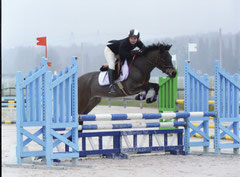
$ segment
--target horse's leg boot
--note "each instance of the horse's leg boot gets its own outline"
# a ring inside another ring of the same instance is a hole
[[[146,100],[146,103],[152,103],[156,101],[157,100],[157,96],[159,95],[154,94],[154,95]]]
[[[147,95],[146,91],[144,91],[140,93],[135,97],[135,100],[145,100],[146,99],[146,95]]]
[[[110,85],[108,89],[109,94],[110,93],[114,93],[116,90],[116,86],[114,84],[114,70],[110,69],[108,69],[108,74]]]

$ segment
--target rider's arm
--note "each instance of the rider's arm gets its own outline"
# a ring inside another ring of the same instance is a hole
[[[142,51],[145,47],[145,46],[140,39],[139,39],[137,43],[137,45]]]
[[[131,52],[131,51],[128,46],[127,43],[124,42],[120,44],[119,51],[120,58],[123,60],[126,59],[133,57],[132,53]]]

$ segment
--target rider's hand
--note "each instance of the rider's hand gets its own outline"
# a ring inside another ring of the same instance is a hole
[[[140,50],[133,50],[130,52],[134,55],[137,55],[141,53]]]

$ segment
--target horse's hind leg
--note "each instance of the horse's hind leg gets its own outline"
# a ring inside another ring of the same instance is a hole
[[[83,113],[84,114],[88,114],[99,102],[100,104],[101,98],[102,97],[93,97],[95,98],[91,98],[86,108]]]
[[[95,98],[91,98],[90,101],[89,101],[87,106],[86,106],[84,111],[80,113],[83,114],[88,114],[101,100],[101,98],[99,97],[93,97]],[[79,115],[78,122],[79,120],[79,125],[83,125],[83,121],[81,119]]]

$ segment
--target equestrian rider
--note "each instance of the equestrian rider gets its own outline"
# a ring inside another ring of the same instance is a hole
[[[108,64],[108,73],[110,85],[108,91],[109,93],[113,93],[116,91],[116,87],[114,84],[115,64],[116,57],[119,56],[122,63],[127,59],[127,60],[132,59],[134,55],[139,54],[144,47],[145,47],[143,43],[141,41],[139,37],[140,37],[140,33],[135,29],[133,29],[129,31],[128,36],[129,37],[119,40],[113,40],[109,41],[106,47],[105,46],[104,54]],[[136,46],[137,47],[140,49],[139,51],[133,50]]]

